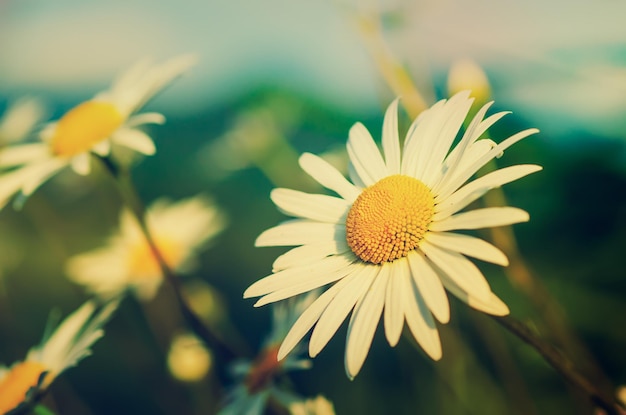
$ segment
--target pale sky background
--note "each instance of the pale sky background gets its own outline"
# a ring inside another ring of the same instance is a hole
[[[442,79],[452,61],[469,56],[485,67],[493,82],[496,102],[502,107],[510,107],[534,121],[561,133],[571,127],[612,135],[626,130],[626,2],[615,0],[582,1],[442,0],[368,2],[284,0],[111,0],[104,2],[77,0],[0,0],[0,97],[24,92],[84,96],[106,87],[114,75],[146,55],[161,60],[182,53],[196,53],[200,60],[192,72],[159,98],[159,104],[184,113],[200,107],[219,106],[221,101],[237,96],[260,84],[277,84],[323,100],[330,105],[351,112],[378,110],[381,83],[353,23],[355,4],[362,11],[364,4],[384,10],[397,24],[386,31],[390,48],[418,76]]]

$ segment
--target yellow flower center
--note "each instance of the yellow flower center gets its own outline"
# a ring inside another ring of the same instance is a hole
[[[138,280],[156,278],[161,276],[161,270],[157,260],[146,241],[142,239],[131,247],[128,262],[130,273],[133,279]],[[178,242],[162,237],[155,236],[155,242],[166,264],[173,269],[177,268],[183,260],[183,251],[182,246]]]
[[[346,223],[346,236],[347,242],[352,251],[364,261],[376,264],[393,261],[404,256],[417,247],[427,231],[434,213],[434,198],[429,188],[419,180],[408,176],[400,175],[393,175],[382,179],[373,185],[363,190],[352,206],[347,216]]]
[[[94,101],[88,101],[78,105],[69,111],[58,121],[52,138],[50,143],[54,154],[62,156],[73,156],[90,150],[93,146],[106,139],[117,129],[121,126],[125,119],[115,106],[109,103]]]
[[[39,378],[46,369],[40,362],[26,361],[14,366],[0,381],[0,413],[3,414],[13,409],[25,400],[26,394],[31,387],[37,386]]]

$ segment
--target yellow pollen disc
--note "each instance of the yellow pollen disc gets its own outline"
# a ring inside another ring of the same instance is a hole
[[[0,381],[0,413],[3,414],[13,409],[25,400],[27,391],[32,387],[37,386],[39,378],[46,369],[43,365],[37,362],[29,361],[25,361],[14,366]]]
[[[147,242],[142,239],[137,241],[137,243],[131,247],[128,259],[128,263],[130,274],[134,280],[138,280],[154,278],[161,276],[161,270],[155,257]],[[174,269],[178,267],[183,259],[183,249],[179,243],[170,239],[155,236],[155,242],[166,263],[169,267]]]
[[[62,156],[73,156],[90,150],[93,146],[106,139],[117,129],[121,126],[125,119],[115,106],[109,103],[94,101],[88,101],[78,105],[66,113],[57,123],[51,142],[52,150],[54,154]]]
[[[377,264],[384,262],[390,262],[405,256],[412,250],[418,247],[426,232],[434,214],[434,198],[429,188],[419,180],[408,176],[400,175],[393,175],[382,179],[373,185],[363,190],[352,206],[347,216],[346,223],[346,239],[351,250],[365,262]]]

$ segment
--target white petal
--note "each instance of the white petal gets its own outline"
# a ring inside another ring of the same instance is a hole
[[[450,318],[450,309],[448,299],[445,290],[437,273],[432,268],[421,252],[416,251],[409,253],[408,258],[411,270],[411,274],[418,291],[421,295],[432,314],[442,323],[447,323]]]
[[[439,197],[434,198],[437,203],[436,208],[436,213],[433,219],[437,221],[441,220],[462,209],[491,189],[496,188],[542,169],[542,167],[537,165],[517,165],[493,171],[473,181],[462,187],[442,201]]]
[[[429,229],[436,232],[465,229],[477,229],[501,226],[529,221],[529,216],[527,212],[521,209],[512,207],[492,207],[490,208],[483,208],[457,214],[449,217],[441,221],[431,223]]]
[[[341,223],[345,222],[345,217],[351,205],[343,199],[326,195],[316,194],[311,194],[289,189],[279,188],[272,190],[270,197],[271,199],[283,213],[293,216],[330,223]]]
[[[453,143],[473,103],[473,98],[469,98],[469,91],[462,91],[451,98],[446,104],[445,110],[447,114],[441,125],[437,138],[433,143],[429,153],[429,157],[425,160],[422,169],[418,173],[424,183],[431,188],[439,178],[444,159],[448,154]]]
[[[347,149],[350,160],[357,173],[363,182],[368,186],[373,184],[384,177],[388,175],[387,169],[379,150],[368,130],[361,123],[357,123],[349,130],[349,139],[347,145]]]
[[[440,100],[430,108],[422,112],[418,118],[413,123],[409,129],[404,145],[401,170],[403,174],[420,179],[420,175],[433,145],[433,141],[437,139],[437,133],[447,114],[444,108],[447,100]]]
[[[489,285],[485,278],[478,268],[470,261],[460,254],[442,249],[433,245],[426,240],[421,240],[420,247],[426,255],[430,261],[445,273],[463,289],[467,292],[480,299],[487,300],[491,291]]]
[[[398,106],[399,98],[396,98],[389,106],[386,111],[383,123],[382,140],[382,145],[386,163],[388,174],[392,175],[400,173],[401,159],[398,126]]]
[[[508,138],[497,145],[476,160],[469,164],[459,163],[464,165],[457,167],[458,172],[455,172],[451,175],[452,179],[442,181],[441,189],[435,190],[437,194],[443,195],[445,197],[455,191],[482,167],[488,162],[503,152],[509,147],[527,137],[540,131],[536,129],[527,129],[516,134]],[[463,157],[462,153],[459,157]]]
[[[50,178],[67,165],[66,161],[54,158],[52,159],[32,165],[33,173],[29,179],[25,180],[21,190],[22,195],[27,197],[29,196]],[[26,167],[21,170],[30,168],[31,167]]]
[[[345,239],[345,225],[330,224],[312,221],[296,219],[282,223],[261,233],[257,238],[255,242],[255,246],[293,246],[325,242],[329,242],[337,240]]]
[[[348,202],[352,203],[359,195],[360,191],[341,174],[337,169],[321,158],[310,153],[303,153],[299,159],[299,163],[303,170],[319,183],[326,188],[334,191]]]
[[[72,168],[76,173],[80,175],[85,176],[89,174],[91,169],[90,162],[90,157],[88,153],[82,153],[71,158],[70,164]]]
[[[4,174],[0,175],[0,208],[5,206],[11,197],[21,190],[25,183],[35,180],[43,183],[43,182],[47,176],[47,163],[44,162],[25,166]]]
[[[99,143],[93,146],[91,150],[92,151],[97,154],[101,156],[106,156],[110,153],[111,145],[110,141],[108,140],[104,140]]]
[[[38,159],[43,159],[50,156],[49,146],[45,143],[35,143],[31,144],[24,144],[7,147],[0,149],[0,167],[10,167],[31,162]]]
[[[320,317],[313,331],[309,345],[309,353],[311,357],[315,357],[325,346],[335,333],[357,302],[366,292],[370,287],[380,267],[372,265],[361,265],[356,272],[344,279],[348,280],[346,287],[339,292],[328,306]]]
[[[486,299],[479,299],[469,294],[445,274],[439,274],[442,282],[448,291],[471,307],[483,312],[494,315],[501,316],[509,314],[509,307],[503,302],[491,291]]]
[[[278,352],[277,359],[281,360],[290,352],[317,321],[324,310],[332,300],[345,286],[348,279],[344,278],[332,286],[318,297],[301,315],[294,324],[283,341]]]
[[[328,256],[340,254],[347,252],[350,250],[345,240],[333,240],[335,241],[322,242],[300,246],[292,249],[276,258],[273,264],[273,272],[320,260]]]
[[[409,281],[411,288],[404,291],[404,308],[407,324],[415,339],[432,360],[439,360],[442,356],[442,351],[441,344],[437,328],[432,316],[420,294],[412,283]],[[410,279],[407,275],[405,278]]]
[[[349,324],[347,336],[347,342],[345,354],[345,366],[348,377],[352,379],[357,375],[361,368],[369,351],[383,309],[389,274],[385,273],[376,276],[369,290],[363,299],[357,303]]]
[[[150,124],[164,124],[166,120],[162,114],[153,112],[151,113],[145,113],[139,114],[132,116],[126,121],[125,126],[128,128],[134,128],[141,125]]]
[[[396,346],[400,338],[404,324],[403,301],[404,296],[402,291],[408,288],[401,283],[406,280],[399,274],[409,272],[406,259],[402,258],[396,261],[392,264],[388,263],[383,264],[381,272],[385,272],[390,273],[385,297],[384,316],[384,326],[386,338],[392,347]]]
[[[156,148],[152,139],[144,132],[136,129],[124,128],[117,131],[111,138],[112,141],[119,145],[121,145],[129,148],[146,155],[152,155],[156,153]]]
[[[352,183],[360,190],[366,188],[367,186],[363,180],[359,175],[355,169],[354,165],[350,162],[348,164],[348,175]]]
[[[244,298],[257,297],[286,288],[302,284],[324,276],[324,274],[333,272],[347,268],[356,259],[351,255],[337,255],[322,259],[318,261],[300,266],[291,268],[277,272],[261,279],[251,285],[244,293]]]
[[[433,244],[450,251],[455,251],[465,255],[503,266],[507,266],[509,262],[505,254],[499,249],[493,245],[481,239],[471,236],[462,234],[442,232],[430,232],[426,234],[426,239]]]

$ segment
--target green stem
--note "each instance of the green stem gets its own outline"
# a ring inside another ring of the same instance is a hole
[[[192,331],[219,355],[219,361],[228,363],[241,354],[225,342],[210,329],[190,307],[184,297],[180,279],[165,261],[163,256],[146,224],[146,214],[145,209],[137,194],[128,171],[122,169],[107,157],[98,157],[114,178],[124,202],[128,206],[138,223],[154,256],[157,261],[163,275],[170,285],[183,317]]]
[[[571,361],[568,360],[561,352],[551,345],[546,343],[529,328],[520,321],[510,316],[500,317],[494,316],[490,316],[502,326],[532,347],[542,356],[545,361],[549,364],[568,381],[586,394],[594,404],[603,409],[607,415],[623,415],[623,410],[614,397],[606,393],[598,388],[584,376],[577,372]]]

